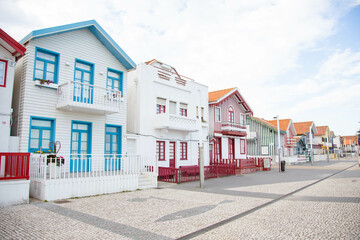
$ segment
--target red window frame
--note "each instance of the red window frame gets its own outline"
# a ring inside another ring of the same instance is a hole
[[[245,154],[246,153],[245,148],[246,150],[246,143],[244,139],[240,139],[240,152],[241,154]],[[243,146],[242,144],[243,142]]]
[[[156,141],[156,153],[158,156],[158,161],[165,161],[165,141]]]
[[[232,106],[230,106],[228,110],[229,114],[229,121],[230,123],[234,123],[234,110]]]
[[[165,113],[165,105],[163,105],[157,104],[157,114]]]
[[[180,109],[180,115],[183,116],[187,117],[187,109],[181,108]]]
[[[228,140],[228,144],[229,150],[228,155],[229,159],[234,159],[235,155],[234,154],[234,139],[230,138]]]
[[[187,160],[188,158],[188,149],[187,142],[180,142],[180,160]]]
[[[214,154],[214,159],[216,160],[220,160],[221,158],[221,139],[219,138],[215,138]]]
[[[0,61],[5,63],[4,78],[4,84],[0,85],[0,87],[6,87],[7,73],[7,66],[8,62],[6,60],[0,59]]]

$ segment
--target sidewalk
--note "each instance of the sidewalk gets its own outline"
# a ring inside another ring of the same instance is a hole
[[[205,188],[201,189],[198,182],[175,184],[160,183],[158,189],[154,189],[105,195],[54,202],[33,202],[29,204],[0,209],[0,239],[151,239],[173,239],[187,236],[202,239],[244,239],[248,238],[265,239],[312,239],[345,238],[356,239],[360,237],[360,171],[356,161],[337,161],[324,162],[310,166],[305,165],[287,166],[286,171],[281,173],[275,168],[270,171],[205,180]],[[315,182],[356,164],[357,165],[320,182]],[[310,184],[314,184],[285,198],[283,196]],[[211,225],[212,229],[205,229]]]

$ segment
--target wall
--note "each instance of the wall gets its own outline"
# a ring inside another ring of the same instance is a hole
[[[0,59],[7,61],[6,77],[5,82],[6,80],[5,87],[0,87],[0,137],[1,135],[0,142],[0,152],[8,152],[9,140],[10,134],[12,110],[11,106],[12,100],[12,94],[14,82],[14,73],[15,59],[5,48],[0,45]]]
[[[104,142],[105,136],[104,131],[106,123],[118,125],[122,125],[122,137],[124,138],[126,133],[127,83],[127,71],[122,65],[105,47],[88,29],[79,30],[35,39],[26,44],[27,52],[22,61],[17,64],[16,69],[16,85],[21,90],[13,92],[20,100],[13,105],[17,107],[16,112],[19,116],[18,123],[18,127],[14,129],[14,133],[18,133],[20,140],[20,151],[28,151],[29,138],[30,116],[35,116],[52,118],[56,118],[55,139],[61,141],[62,148],[60,153],[69,153],[70,149],[71,121],[76,120],[90,122],[93,124],[92,129],[92,153],[104,154]],[[57,89],[44,88],[38,88],[33,80],[35,47],[40,47],[60,54],[59,61],[59,84],[65,83],[74,79],[74,73],[75,59],[85,60],[94,64],[94,86],[106,87],[107,68],[123,71],[123,88],[124,100],[121,104],[121,109],[120,113],[108,115],[97,115],[89,113],[80,113],[60,110],[56,109],[57,97]],[[126,141],[122,142],[122,152],[126,153]]]
[[[30,180],[15,180],[7,181],[2,180],[4,181],[0,181],[0,207],[4,207],[13,205],[24,204],[29,203],[29,194]]]

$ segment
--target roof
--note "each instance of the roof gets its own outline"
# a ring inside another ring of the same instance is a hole
[[[255,117],[253,116],[249,116],[249,117],[258,122],[262,124],[263,125],[268,126],[266,127],[270,128],[276,132],[277,132],[277,126],[276,126],[261,118]],[[280,133],[282,134],[286,134],[286,131],[282,131],[280,128]]]
[[[291,119],[280,119],[279,121],[280,129],[283,131],[287,131],[288,128],[290,123]],[[277,126],[277,120],[266,120],[266,121],[275,126]]]
[[[223,97],[228,93],[233,90],[237,88],[229,88],[227,89],[219,90],[211,92],[208,93],[208,99],[209,97],[208,101],[211,102],[215,102],[219,100],[219,99]]]
[[[353,136],[342,136],[342,138],[343,138],[345,142],[344,141],[345,145],[352,145],[354,142],[356,146],[357,145],[358,137],[355,135],[351,135]]]
[[[25,54],[26,50],[26,48],[15,40],[3,30],[0,27],[0,45],[2,46],[12,54],[12,55],[17,57],[22,56]]]
[[[295,122],[294,125],[298,136],[299,135],[303,135],[309,132],[310,127],[312,127],[314,123],[313,121],[308,121],[306,122]],[[314,133],[318,133],[317,132],[315,127],[314,131],[315,130],[316,132]]]
[[[221,102],[229,97],[234,95],[234,96],[239,104],[240,105],[244,108],[245,112],[245,113],[249,113],[253,116],[253,112],[251,108],[240,93],[238,89],[235,87],[233,88],[231,88],[209,92],[208,96],[209,100],[209,104],[216,104]]]
[[[316,128],[318,132],[318,133],[314,135],[316,136],[321,136],[326,135],[326,132],[328,128],[328,126],[317,126]]]
[[[20,41],[20,43],[24,44],[31,40],[52,35],[57,34],[88,28],[101,43],[119,60],[126,69],[131,69],[136,68],[136,64],[132,60],[119,46],[105,31],[94,19],[86,21],[75,23],[54,27],[47,28],[33,31]]]

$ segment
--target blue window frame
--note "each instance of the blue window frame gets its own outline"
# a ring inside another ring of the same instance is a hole
[[[75,64],[74,84],[74,88],[73,101],[92,104],[93,102],[93,85],[94,79],[93,81],[94,75],[94,64],[81,60],[76,59]]]
[[[54,141],[55,137],[55,119],[40,117],[31,116],[30,120],[29,147],[29,152],[34,152],[41,151],[45,153],[48,153],[50,149],[49,145],[51,141]]]
[[[58,83],[58,79],[59,59],[59,53],[40,48],[37,47],[35,51],[35,57],[34,80],[38,80],[41,79],[50,81],[56,83]]]
[[[108,68],[107,77],[107,83],[106,87],[117,91],[123,91],[123,72],[117,70],[111,69]]]
[[[87,171],[91,171],[91,156],[92,124],[88,122],[72,121],[71,136],[71,151],[70,168],[70,172]]]
[[[105,161],[105,170],[120,170],[121,164],[121,158],[122,136],[122,126],[110,125],[106,124],[108,125],[105,125],[105,152],[106,156]]]

